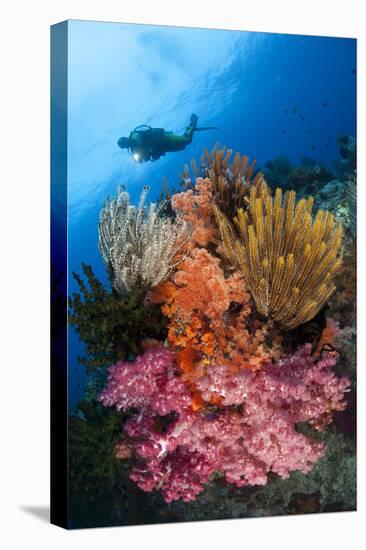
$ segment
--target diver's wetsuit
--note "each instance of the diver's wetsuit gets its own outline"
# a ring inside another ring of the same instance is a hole
[[[196,128],[198,117],[192,114],[190,123],[183,135],[178,135],[160,128],[153,128],[144,125],[138,127],[132,131],[128,139],[129,148],[135,161],[140,162],[152,160],[157,160],[167,152],[173,152],[183,150],[186,146],[192,142],[193,135]]]

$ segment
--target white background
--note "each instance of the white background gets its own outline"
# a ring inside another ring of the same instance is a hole
[[[12,549],[106,548],[193,549],[239,548],[309,550],[358,549],[365,546],[365,369],[365,254],[366,227],[363,219],[366,213],[365,144],[365,35],[361,0],[289,0],[217,1],[131,0],[127,2],[107,0],[14,1],[1,4],[0,121],[1,152],[0,207],[1,238],[0,259],[1,292],[0,405],[0,500],[0,544],[5,550]],[[358,361],[359,373],[359,497],[358,512],[170,525],[97,529],[68,532],[48,524],[47,509],[49,498],[49,154],[49,25],[70,18],[149,23],[342,36],[358,38],[358,94],[359,206],[359,357]]]

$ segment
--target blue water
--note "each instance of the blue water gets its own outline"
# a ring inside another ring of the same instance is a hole
[[[256,158],[259,167],[279,155],[285,155],[295,163],[302,156],[309,156],[327,165],[339,156],[335,138],[340,134],[356,135],[356,41],[352,39],[230,31],[71,21],[69,25],[68,76],[68,198],[69,294],[76,289],[70,271],[80,271],[81,262],[91,263],[96,275],[106,282],[106,274],[97,246],[97,226],[100,209],[106,196],[114,194],[118,184],[124,184],[136,202],[144,184],[151,186],[150,199],[154,200],[160,193],[163,176],[172,187],[178,183],[177,175],[192,157],[199,158],[205,146],[212,148],[216,142]],[[218,130],[196,134],[191,145],[184,151],[168,154],[157,161],[139,165],[134,163],[126,151],[118,148],[117,141],[120,136],[128,136],[131,130],[139,124],[147,124],[180,133],[184,131],[192,112],[197,113],[201,126],[217,126]],[[74,331],[69,329],[69,406],[73,406],[83,394],[84,373],[76,358],[83,350]]]

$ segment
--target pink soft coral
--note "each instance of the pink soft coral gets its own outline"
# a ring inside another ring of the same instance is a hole
[[[308,472],[325,452],[325,447],[297,431],[296,423],[305,421],[327,423],[335,411],[344,408],[343,396],[349,384],[348,379],[336,377],[332,371],[336,359],[330,354],[317,361],[311,354],[311,346],[307,345],[273,365],[268,365],[255,372],[244,370],[234,375],[226,366],[211,367],[198,382],[203,398],[209,401],[212,394],[219,394],[223,404],[214,411],[203,409],[199,414],[191,409],[189,392],[174,367],[174,356],[168,349],[156,348],[147,352],[133,363],[121,363],[111,368],[108,385],[99,398],[104,405],[115,405],[118,409],[137,408],[138,412],[125,423],[124,430],[129,439],[128,445],[143,462],[135,465],[130,476],[144,491],[161,490],[166,502],[178,499],[194,500],[215,473],[222,473],[228,482],[238,486],[266,484],[268,473],[273,472],[284,478],[293,470]],[[159,420],[165,416],[164,428]]]
[[[175,364],[173,360],[174,354],[168,349],[160,346],[148,350],[141,356],[137,357],[134,362],[122,361],[109,368],[108,383],[105,389],[100,393],[98,400],[105,406],[114,406],[119,410],[125,410],[131,408],[139,408],[152,411],[162,416],[166,415],[175,410],[179,410],[190,404],[190,395],[182,381],[174,375]]]
[[[311,354],[311,345],[307,344],[291,355],[285,357],[274,364],[268,364],[260,370],[254,373],[246,370],[234,374],[226,366],[218,366],[208,369],[206,376],[197,381],[197,386],[201,391],[202,398],[206,401],[210,401],[211,394],[215,393],[220,397],[222,404],[227,406],[245,404],[247,411],[260,397],[261,403],[258,412],[258,419],[267,405],[281,409],[285,407],[295,423],[309,421],[315,419],[328,418],[330,413],[343,409],[345,405],[343,398],[345,392],[350,383],[346,377],[338,378],[331,370],[336,363],[336,357],[330,353],[319,359]]]

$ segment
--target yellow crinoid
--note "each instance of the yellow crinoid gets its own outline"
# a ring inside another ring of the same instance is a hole
[[[342,229],[330,212],[319,210],[313,219],[311,212],[314,198],[296,200],[296,193],[292,191],[286,192],[283,198],[282,189],[277,187],[274,198],[266,185],[255,186],[251,188],[247,207],[238,209],[232,223],[219,208],[215,206],[215,216],[220,229],[226,255],[232,264],[241,271],[250,290],[259,312],[275,320],[282,328],[289,330],[313,318],[335,291],[334,278],[341,266],[342,242]]]

